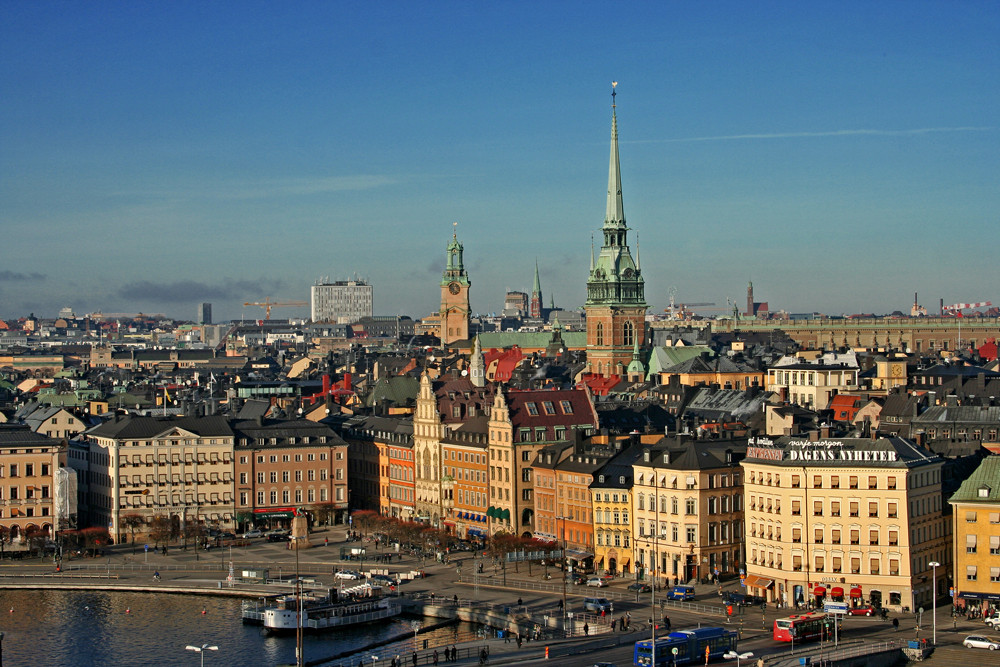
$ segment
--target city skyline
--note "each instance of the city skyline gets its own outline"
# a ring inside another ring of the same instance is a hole
[[[642,264],[650,313],[662,312],[673,288],[679,301],[744,302],[747,280],[773,310],[837,313],[908,311],[914,291],[931,313],[939,302],[1000,300],[988,290],[1000,279],[997,263],[961,256],[996,243],[1000,56],[995,46],[1000,8],[987,2],[796,5],[788,3],[610,7],[595,3],[514,3],[490,8],[460,4],[352,6],[309,4],[288,8],[262,4],[80,5],[7,3],[0,33],[0,216],[6,234],[0,281],[0,315],[144,311],[193,320],[199,302],[212,302],[216,320],[264,315],[243,301],[305,300],[317,279],[361,277],[374,285],[374,313],[425,316],[439,307],[439,282],[455,220],[465,251],[474,313],[499,312],[507,289],[530,292],[537,257],[545,303],[577,309],[584,303],[591,234],[600,228],[605,208],[612,80],[616,79],[624,209]],[[308,308],[288,308],[272,316],[308,316]]]

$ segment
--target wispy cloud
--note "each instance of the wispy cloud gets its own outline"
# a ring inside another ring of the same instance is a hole
[[[35,273],[25,273],[6,270],[0,270],[0,282],[4,281],[9,282],[23,282],[32,281],[34,282],[46,280],[45,274]]]
[[[884,137],[901,136],[911,136],[938,133],[971,132],[983,132],[995,130],[993,126],[961,126],[955,127],[921,128],[898,130],[854,129],[811,132],[760,133],[667,139],[639,140],[625,143],[672,143],[747,140],[764,140],[833,137],[868,136]]]

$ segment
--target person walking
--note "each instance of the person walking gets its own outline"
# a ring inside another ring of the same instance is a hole
[[[664,618],[664,625],[667,632],[671,631],[671,622],[669,616],[665,615]]]
[[[894,632],[898,631],[899,623],[899,619],[894,617],[892,621],[893,629],[894,627]]]
[[[611,633],[615,632],[617,619],[612,618],[610,625]]]
[[[412,653],[411,663],[413,667],[416,667],[418,663],[418,657],[416,652]]]
[[[584,634],[585,636],[589,636],[589,624],[585,623],[583,627]]]
[[[433,653],[433,665],[438,665],[439,663],[439,653],[437,649],[435,649]]]

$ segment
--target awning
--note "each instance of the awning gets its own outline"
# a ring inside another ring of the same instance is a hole
[[[482,530],[474,528],[468,528],[466,532],[467,536],[474,537],[485,537],[485,533]]]
[[[833,587],[831,590],[831,597],[844,597],[844,589],[841,587]]]
[[[863,596],[861,587],[853,587],[850,591],[850,598],[862,598]]]
[[[593,553],[580,550],[575,550],[567,549],[565,553],[568,558],[576,560],[583,560],[594,557]]]
[[[509,521],[510,517],[510,510],[508,509],[503,509],[500,513],[500,514],[499,518],[503,520]]]
[[[747,575],[744,582],[747,587],[756,587],[764,589],[769,588],[773,583],[773,579],[763,577],[756,575]]]
[[[497,511],[495,507],[491,506],[487,509],[486,515],[491,518],[495,518],[496,517],[496,513]]]
[[[992,601],[1000,601],[1000,594],[996,593],[961,592],[957,596],[966,599],[988,600]]]
[[[826,594],[826,590],[825,586],[817,585],[813,590],[814,595],[818,596],[822,596]]]

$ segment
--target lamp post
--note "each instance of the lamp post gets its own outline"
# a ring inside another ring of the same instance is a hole
[[[933,645],[936,645],[936,572],[936,568],[941,565],[938,561],[933,561],[928,564],[932,567],[933,576],[932,574],[932,612],[933,634]]]
[[[565,516],[556,516],[557,521],[562,521],[561,539],[563,574],[563,598],[562,621],[564,636],[568,636],[567,617],[567,592],[566,588],[567,584],[568,558],[566,551],[565,530]]]
[[[297,541],[303,539],[305,536],[290,536],[291,543],[295,548],[295,556],[296,570],[295,574],[296,588],[296,649],[295,653],[296,663],[296,667],[303,667],[303,649],[302,651],[303,629],[302,621],[303,614],[301,602],[301,585],[299,573],[299,551]]]
[[[187,651],[188,650],[196,652],[201,654],[201,666],[204,667],[204,651],[217,651],[219,646],[204,644],[200,646],[189,645],[185,647]]]
[[[741,659],[748,659],[752,658],[754,654],[751,652],[739,653],[733,650],[732,650],[722,655],[726,659],[737,659],[737,667],[739,667]]]

